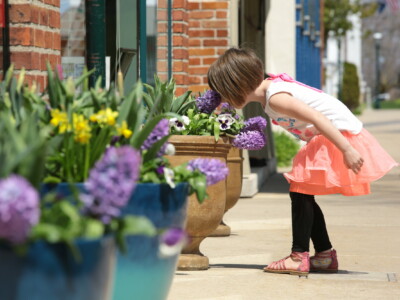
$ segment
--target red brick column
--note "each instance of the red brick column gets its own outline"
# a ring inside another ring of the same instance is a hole
[[[188,13],[187,9],[188,1],[186,0],[173,0],[172,11],[172,75],[175,80],[177,85],[176,94],[177,95],[183,94],[186,91],[189,84],[188,70],[189,64],[189,54],[188,17]]]
[[[157,67],[157,75],[164,81],[168,79],[168,4],[167,0],[158,0],[157,7]]]
[[[61,62],[60,51],[61,46],[60,35],[60,0],[9,0],[10,32],[10,43],[11,63],[13,63],[17,75],[24,66],[26,73],[25,81],[29,84],[35,81],[42,91],[46,85],[46,62],[49,61],[53,68]]]
[[[219,55],[225,52],[228,47],[229,39],[228,15],[229,7],[229,1],[210,1],[188,0],[189,22],[189,67],[188,71],[189,79],[189,89],[195,92],[202,92],[208,87],[207,82],[207,71],[211,63],[215,61]]]

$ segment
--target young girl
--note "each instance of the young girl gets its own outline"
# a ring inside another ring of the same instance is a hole
[[[284,175],[290,184],[290,195],[292,207],[292,251],[290,255],[265,267],[265,272],[306,275],[311,271],[338,272],[338,262],[336,252],[332,247],[327,231],[323,214],[313,196],[340,193],[346,196],[367,195],[370,191],[370,182],[379,179],[397,164],[368,132],[361,123],[341,101],[317,89],[305,85],[294,80],[287,74],[272,75],[264,80],[263,64],[253,51],[244,49],[230,48],[212,64],[208,72],[208,82],[211,88],[220,94],[223,100],[240,109],[250,102],[259,102],[274,123],[279,125],[297,137],[307,142],[300,150],[294,159],[292,170]],[[315,255],[309,258],[309,245],[310,237],[314,245]]]

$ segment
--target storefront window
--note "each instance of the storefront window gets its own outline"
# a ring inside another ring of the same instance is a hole
[[[71,76],[75,78],[80,76],[82,73],[85,65],[86,47],[86,42],[85,9],[84,0],[61,0],[60,4],[61,26],[61,60],[63,68],[63,74],[65,78]]]
[[[140,41],[140,48],[141,52],[140,57],[140,71],[142,80],[150,84],[154,84],[154,75],[157,74],[163,81],[171,77],[171,0],[141,0]],[[147,10],[144,12],[143,7]]]
[[[154,74],[157,74],[164,80],[171,76],[171,49],[170,45],[171,39],[171,0],[105,0],[98,2],[104,4],[105,20],[105,33],[103,39],[96,37],[96,45],[95,50],[103,44],[105,48],[105,57],[99,60],[105,65],[95,69],[105,69],[104,74],[98,74],[104,77],[106,85],[115,80],[118,69],[123,72],[127,89],[139,79],[150,84],[154,83]],[[93,45],[93,29],[96,34],[96,28],[87,27],[91,16],[91,11],[89,6],[85,8],[85,0],[61,0],[60,4],[61,16],[61,52],[64,77],[72,76],[76,78],[81,75],[84,67],[87,63],[87,57],[92,57],[87,44]]]

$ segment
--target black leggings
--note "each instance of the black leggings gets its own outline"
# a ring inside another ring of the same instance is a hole
[[[313,195],[302,194],[294,192],[290,192],[292,207],[292,231],[293,237],[292,252],[309,252],[309,243],[311,238],[316,252],[324,251],[332,248],[327,231],[323,214],[320,208],[316,202]]]

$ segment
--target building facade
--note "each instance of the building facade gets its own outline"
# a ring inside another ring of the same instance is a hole
[[[175,78],[177,85],[177,96],[190,89],[193,93],[203,92],[207,87],[207,69],[230,46],[246,46],[254,49],[265,63],[266,71],[272,73],[285,72],[306,83],[317,87],[321,87],[321,56],[320,17],[322,6],[321,0],[185,0],[8,0],[5,10],[9,14],[3,31],[9,38],[9,45],[3,38],[3,71],[10,63],[14,64],[16,75],[22,68],[26,69],[28,83],[35,81],[42,90],[46,85],[46,61],[54,68],[61,63],[64,75],[78,77],[85,67],[96,70],[95,76],[101,76],[105,86],[115,80],[117,70],[122,70],[127,86],[134,84],[138,79],[151,84],[155,73],[162,79]],[[274,172],[276,167],[271,126],[267,128],[269,143],[262,151],[253,151],[249,154],[261,168],[263,174]],[[261,107],[250,106],[243,111],[246,117],[263,114]]]

